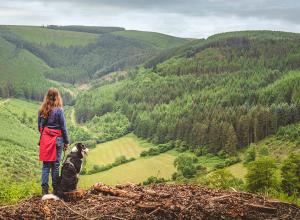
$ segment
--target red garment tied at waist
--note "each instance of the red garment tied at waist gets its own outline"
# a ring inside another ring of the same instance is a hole
[[[62,131],[57,129],[53,129],[46,127],[45,127],[41,136],[40,143],[40,151],[39,158],[40,156],[40,161],[56,161],[56,138],[62,136]],[[40,129],[40,132],[42,132],[42,129]]]

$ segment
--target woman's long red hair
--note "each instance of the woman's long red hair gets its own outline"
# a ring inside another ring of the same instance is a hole
[[[39,110],[41,116],[45,118],[48,118],[49,115],[52,110],[56,107],[62,107],[63,105],[62,99],[58,90],[59,89],[53,88],[49,88],[44,98],[44,100]]]

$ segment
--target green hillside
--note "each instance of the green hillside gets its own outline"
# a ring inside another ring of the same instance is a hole
[[[6,85],[3,87],[14,87],[15,91],[1,95],[3,97],[23,97],[32,99],[41,100],[41,89],[37,88],[28,95],[26,89],[32,90],[31,86],[26,86],[37,81],[42,83],[37,86],[45,89],[54,83],[47,82],[44,78],[50,79],[60,82],[75,84],[87,82],[92,79],[97,78],[114,71],[127,69],[143,63],[148,59],[159,53],[164,49],[184,44],[186,40],[165,35],[146,32],[131,34],[121,28],[106,27],[64,26],[39,27],[35,26],[8,26],[0,25],[0,31],[2,56],[0,61],[7,65],[0,69],[3,80],[8,81],[10,85]],[[17,60],[24,60],[31,65],[23,66]],[[19,85],[18,80],[24,81],[26,77],[24,85]],[[23,56],[18,58],[19,53]],[[110,32],[115,33],[120,34],[111,34]],[[9,63],[5,62],[9,59]],[[70,100],[70,96],[66,99]]]
[[[55,30],[42,27],[32,26],[6,26],[9,31],[29,42],[45,46],[53,44],[63,47],[78,46],[85,46],[96,41],[100,37],[96,34],[73,32],[61,30],[57,31]]]
[[[123,86],[116,90],[114,96],[110,96],[111,101],[105,100],[113,106],[108,111],[105,105],[99,108],[89,102],[89,96],[94,97],[98,88],[92,89],[87,93],[76,100],[82,106],[88,106],[86,113],[76,115],[79,121],[93,118],[92,114],[101,114],[101,112],[120,111],[127,116],[131,123],[134,133],[141,137],[150,139],[155,143],[163,143],[173,140],[179,139],[187,143],[188,148],[194,150],[201,146],[207,147],[208,151],[215,154],[222,150],[230,154],[252,142],[256,142],[276,132],[279,127],[299,121],[300,117],[299,113],[298,92],[297,88],[299,71],[288,72],[292,69],[297,69],[299,64],[295,58],[300,55],[300,35],[290,33],[257,31],[255,32],[241,32],[219,35],[191,47],[187,46],[186,52],[181,55],[177,55],[157,65],[153,68],[145,70],[141,68],[131,80],[122,82]],[[267,98],[273,98],[268,102]]]
[[[121,81],[117,84],[111,83],[108,88],[114,88],[105,99],[101,98],[106,90],[106,86],[97,85],[77,98],[75,108],[77,120],[88,123],[95,115],[104,116],[111,113],[122,113],[129,119],[130,128],[138,137],[147,139],[156,145],[174,143],[176,151],[185,153],[191,157],[184,158],[189,164],[187,168],[177,168],[177,174],[173,175],[173,180],[180,182],[194,182],[215,187],[232,187],[243,190],[247,189],[249,180],[245,177],[249,169],[254,168],[255,163],[270,163],[275,173],[272,196],[290,201],[298,202],[285,193],[283,185],[285,171],[281,171],[289,158],[289,153],[298,152],[297,137],[297,124],[300,120],[299,101],[300,35],[292,33],[263,31],[247,31],[219,34],[204,40],[196,40],[177,48],[165,51],[146,63],[144,67],[132,71],[131,78]],[[256,152],[257,156],[252,165],[244,165],[249,151],[253,147]],[[217,184],[218,178],[223,179],[225,185],[221,186]],[[103,178],[102,174],[92,174]],[[103,99],[105,104],[98,105]],[[107,176],[112,172],[105,171]],[[86,106],[84,111],[82,106]]]
[[[1,177],[0,186],[0,204],[8,202],[17,202],[18,200],[38,192],[39,188],[38,178],[40,166],[38,159],[37,142],[39,138],[36,127],[36,117],[37,105],[23,101],[17,100],[0,100],[0,117],[1,123],[0,128],[1,132],[0,137],[0,173]]]
[[[147,32],[131,30],[127,30],[123,31],[113,32],[113,34],[121,36],[139,40],[145,42],[146,42],[160,49],[169,48],[180,46],[188,42],[188,40],[171,36],[153,32]]]
[[[273,57],[269,62],[265,62],[264,65],[281,65],[288,60],[290,65],[297,65],[297,58],[299,55],[297,48],[299,44],[299,34],[295,33],[274,31],[253,31],[243,31],[229,32],[213,35],[205,39],[194,40],[189,43],[179,47],[164,51],[155,57],[147,61],[146,66],[151,68],[172,58],[193,58],[187,60],[195,60],[195,54],[211,48],[218,48],[222,50],[219,52],[224,52],[223,57],[227,59],[221,59],[218,61],[223,61],[228,60],[230,64],[234,64],[235,59],[240,59],[241,61],[246,58],[248,62],[254,59],[262,60],[259,59],[262,54],[269,53],[273,55],[264,56],[264,60]],[[188,70],[192,70],[202,73],[203,69],[203,65],[198,65],[198,67],[193,66]],[[224,70],[223,68],[219,69],[219,68],[214,71],[216,72],[220,72]],[[239,66],[240,65],[248,64],[243,62],[238,61]],[[274,62],[276,57],[280,57],[284,59],[279,58],[277,63]],[[284,57],[282,53],[287,54],[291,57]],[[238,53],[232,54],[233,50]],[[283,51],[281,45],[285,46]],[[260,65],[263,63],[259,62],[256,64]],[[238,54],[240,56],[233,56]]]
[[[27,177],[36,175],[36,169],[38,164],[37,157],[37,149],[38,133],[36,128],[37,120],[36,121],[37,115],[37,105],[29,103],[24,101],[16,100],[3,100],[0,105],[1,129],[0,139],[1,141],[1,171],[7,174],[12,174],[15,179]]]
[[[26,50],[18,47],[0,37],[0,72],[1,76],[0,81],[0,96],[5,97],[24,97],[30,99],[41,100],[43,97],[45,92],[49,87],[54,86],[59,87],[67,103],[71,97],[69,93],[64,91],[63,87],[49,81],[44,77],[43,72],[47,71],[50,69],[42,60]]]

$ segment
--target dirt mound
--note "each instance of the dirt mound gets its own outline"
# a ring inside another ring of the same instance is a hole
[[[42,202],[40,197],[35,197],[24,201],[19,204],[12,206],[4,206],[0,207],[0,219],[105,219],[207,219],[267,219],[300,219],[300,208],[291,204],[268,199],[254,194],[239,192],[231,192],[188,185],[169,185],[163,184],[153,185],[145,187],[131,184],[123,185],[112,187],[100,184],[96,184],[88,191],[80,191],[66,195],[66,201],[59,200],[59,201],[50,200]]]

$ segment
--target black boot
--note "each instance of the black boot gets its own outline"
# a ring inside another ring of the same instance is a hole
[[[42,195],[44,195],[49,194],[48,189],[48,187],[42,187]]]

